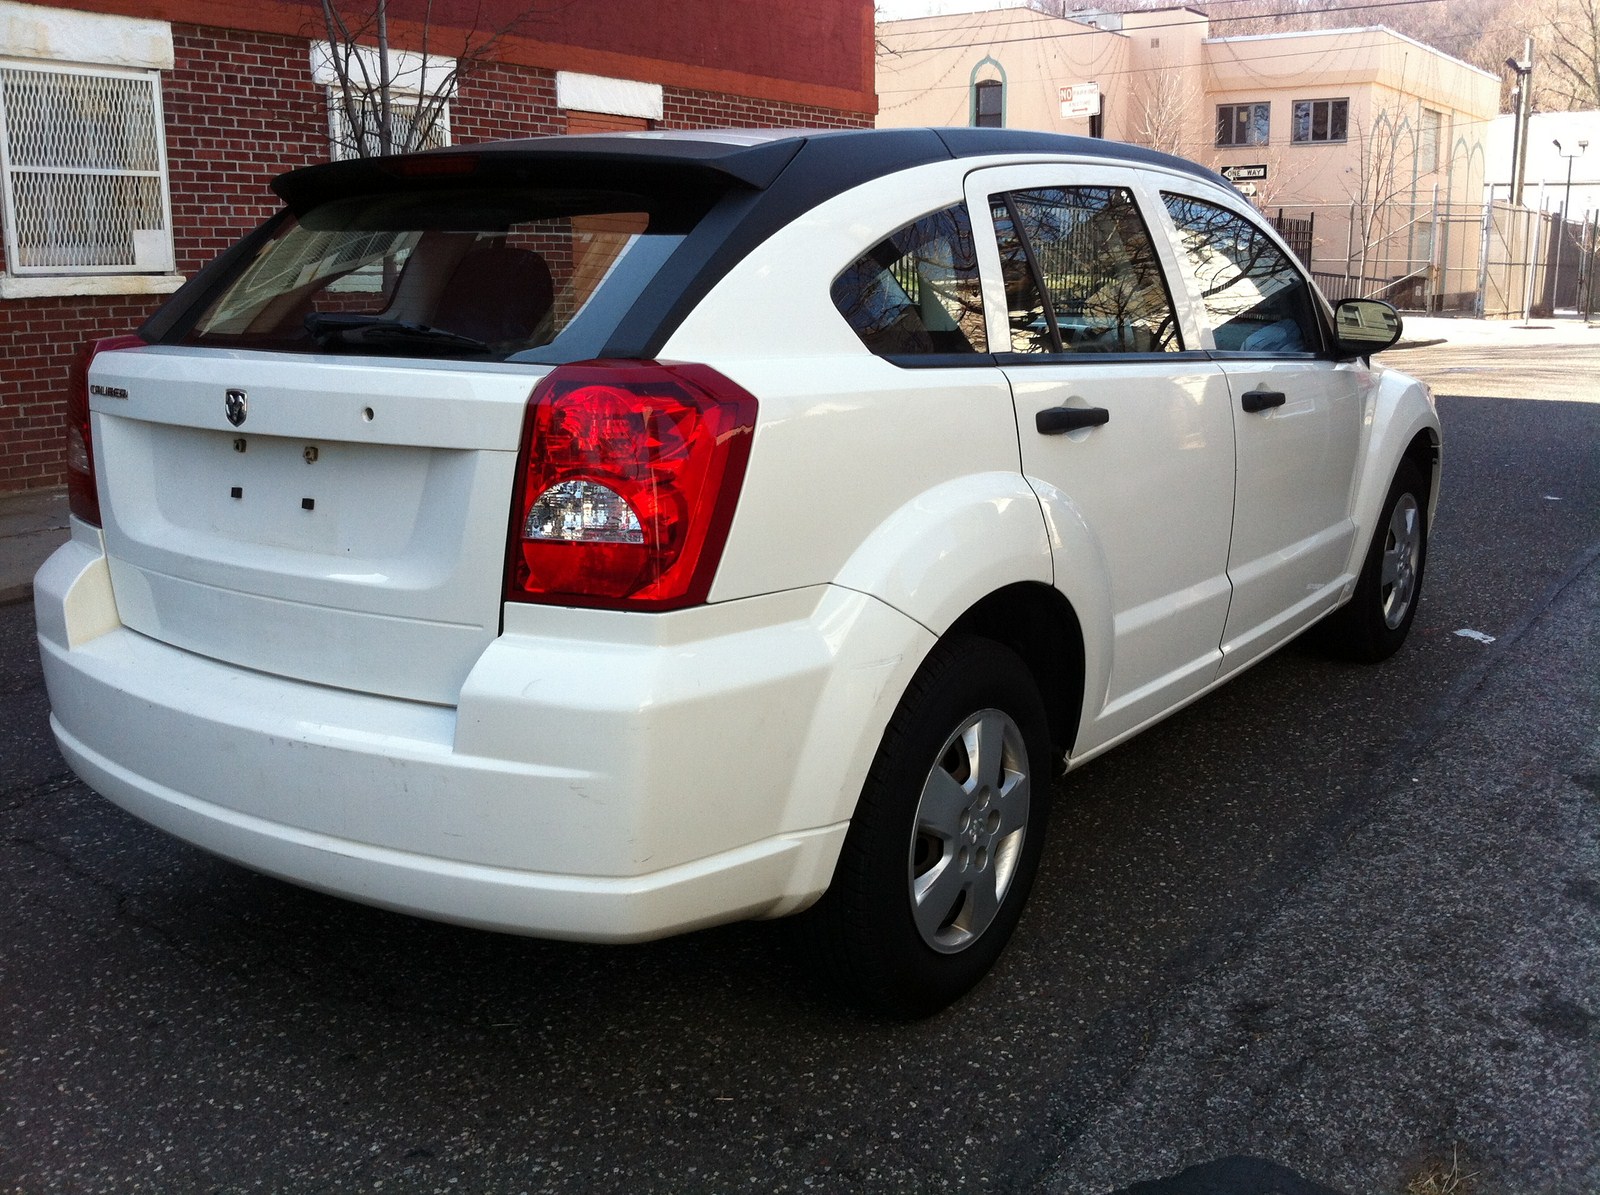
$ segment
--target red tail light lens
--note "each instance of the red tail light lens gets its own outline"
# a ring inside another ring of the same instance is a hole
[[[143,346],[145,342],[136,335],[124,335],[90,341],[79,351],[68,371],[66,464],[69,510],[74,516],[95,526],[101,525],[90,420],[88,372],[94,357],[102,352]]]
[[[529,399],[512,518],[507,600],[645,610],[676,609],[705,602],[720,558],[744,475],[756,416],[757,400],[720,374],[704,366],[618,361],[561,366],[542,381]]]

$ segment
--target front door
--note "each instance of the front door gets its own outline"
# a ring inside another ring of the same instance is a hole
[[[1239,668],[1287,639],[1334,605],[1348,580],[1355,526],[1351,513],[1352,489],[1362,437],[1363,412],[1374,379],[1360,363],[1337,361],[1328,349],[1325,329],[1310,285],[1286,252],[1247,215],[1176,191],[1164,190],[1162,197],[1204,312],[1215,355],[1229,381],[1237,450],[1237,479],[1228,570],[1234,596],[1223,636],[1224,672]]]

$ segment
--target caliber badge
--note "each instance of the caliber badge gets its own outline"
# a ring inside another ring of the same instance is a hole
[[[228,420],[233,426],[238,427],[245,422],[248,412],[248,405],[246,392],[241,389],[228,389],[225,393],[225,413]]]

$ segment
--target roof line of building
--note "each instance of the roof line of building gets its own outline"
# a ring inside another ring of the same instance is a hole
[[[1395,38],[1471,70],[1485,77],[1499,81],[1499,76],[1493,73],[1384,25],[1378,25],[1283,32],[1264,34],[1245,34],[1217,37],[1209,36],[1202,40],[1208,44],[1276,40],[1317,36],[1347,35],[1354,33],[1386,33]]]

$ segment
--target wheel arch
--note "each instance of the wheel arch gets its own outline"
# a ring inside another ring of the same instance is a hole
[[[1402,458],[1413,464],[1428,482],[1427,513],[1430,527],[1436,509],[1441,477],[1441,445],[1438,427],[1428,427],[1416,433],[1408,444]]]
[[[945,635],[966,634],[995,641],[1009,648],[1022,660],[1032,676],[1046,710],[1052,754],[1063,761],[1075,745],[1083,709],[1085,678],[1084,638],[1081,623],[1069,600],[1054,587],[1030,581],[1005,586],[981,599],[957,618]]]
[[[1419,382],[1394,370],[1381,374],[1372,417],[1371,437],[1362,464],[1360,480],[1354,498],[1354,515],[1358,531],[1353,543],[1348,572],[1352,578],[1350,593],[1376,530],[1379,515],[1394,475],[1403,462],[1414,463],[1428,483],[1427,512],[1429,528],[1435,515],[1440,484],[1442,443],[1440,424],[1425,387]]]

